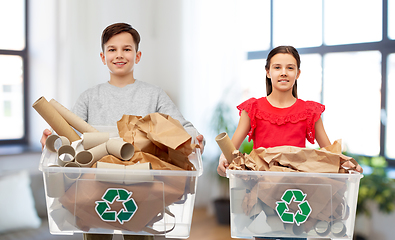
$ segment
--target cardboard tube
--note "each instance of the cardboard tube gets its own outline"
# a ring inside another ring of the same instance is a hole
[[[244,198],[246,193],[246,189],[244,188],[231,188],[231,194],[230,192],[231,200],[231,212],[234,214],[239,214],[243,213],[243,209],[242,207]]]
[[[60,147],[64,145],[70,145],[70,142],[66,137],[62,136],[54,135],[50,135],[47,139],[45,143],[46,148],[50,151],[53,152],[57,152]]]
[[[85,121],[72,112],[52,98],[49,103],[53,106],[53,108],[57,110],[62,117],[73,127],[79,131],[80,133],[93,132],[98,132],[98,130],[97,130],[90,125]]]
[[[87,132],[89,133],[84,133],[83,136],[82,144],[85,150],[87,150],[89,149],[97,146],[108,141],[109,139],[109,133],[107,132]]]
[[[92,166],[94,162],[93,159],[93,154],[91,152],[87,151],[80,151],[82,152],[78,152],[75,158],[75,162],[81,167],[88,167],[88,168]]]
[[[283,225],[285,225],[285,231],[290,234],[292,234],[296,236],[301,236],[299,235],[303,234],[304,230],[304,226],[300,225],[299,227],[297,224],[287,224],[289,223]]]
[[[93,156],[93,162],[97,162],[99,160],[103,157],[109,154],[107,150],[106,142],[101,144],[95,147],[88,150]]]
[[[107,145],[106,143],[108,153],[117,157],[123,160],[130,160],[134,154],[134,146],[130,143],[126,142],[122,140],[115,139],[111,139],[107,141]]]
[[[231,141],[227,133],[225,132],[218,134],[217,137],[215,139],[220,148],[223,153],[229,164],[232,162],[233,158],[233,153],[236,149],[232,142]]]
[[[346,233],[346,227],[343,222],[339,221],[336,221],[332,223],[330,228],[332,233],[333,233],[333,235],[337,238],[343,237]]]
[[[53,198],[58,198],[64,195],[65,192],[63,172],[47,172],[49,173],[45,174],[46,179],[45,183],[47,196]],[[56,165],[52,165],[48,167],[61,167],[57,165]]]
[[[75,132],[62,116],[58,113],[54,107],[50,104],[48,102],[44,97],[40,97],[32,106],[43,118],[53,129],[58,135],[67,137],[70,141],[71,142],[75,141],[80,139],[79,135]]]
[[[124,182],[126,184],[132,184],[138,182],[142,182],[153,181],[154,178],[153,175],[149,174],[142,174],[140,175],[136,174],[132,174],[127,172],[125,173]],[[129,165],[125,166],[125,169],[128,170],[150,170],[151,168],[151,163],[149,162],[145,162],[147,163],[138,163],[131,165]]]
[[[64,174],[65,190],[67,191],[71,186],[73,184],[81,177],[81,173],[80,172],[76,170],[76,172],[64,172]],[[73,162],[69,162],[65,164],[64,167],[71,167],[78,168],[80,167],[77,163]]]
[[[115,183],[123,184],[124,180],[124,174],[123,172],[119,173],[101,173],[97,172],[95,176],[96,180],[104,182],[108,182]],[[125,168],[125,166],[120,164],[109,163],[105,162],[97,162],[97,163],[96,167],[99,169],[104,169],[102,168],[109,169],[120,169],[124,170]]]
[[[64,145],[59,148],[57,153],[58,165],[63,166],[64,166],[68,163],[74,161],[75,153],[75,151],[73,147],[69,145]]]
[[[315,224],[314,229],[319,236],[324,236],[328,235],[328,234],[330,230],[329,223],[325,221],[319,221]]]

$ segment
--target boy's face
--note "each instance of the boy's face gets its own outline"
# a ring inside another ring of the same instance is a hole
[[[104,46],[104,52],[100,52],[101,59],[104,65],[107,65],[111,74],[122,77],[123,76],[131,75],[133,78],[134,65],[140,61],[141,55],[140,51],[136,52],[136,47],[133,38],[131,34],[127,32],[122,32],[122,33],[112,36]]]

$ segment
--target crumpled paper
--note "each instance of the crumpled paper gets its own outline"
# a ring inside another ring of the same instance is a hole
[[[314,226],[317,221],[331,221],[335,219],[341,219],[344,212],[344,194],[347,189],[347,185],[344,179],[334,179],[326,177],[293,177],[286,174],[282,175],[258,176],[240,175],[240,178],[245,182],[246,192],[241,206],[244,213],[248,216],[254,215],[256,209],[263,209],[259,206],[265,205],[273,209],[276,209],[276,202],[281,198],[283,193],[290,187],[289,183],[297,184],[302,191],[309,196],[309,205],[314,209],[304,226],[306,233]],[[261,148],[255,149],[249,154],[243,154],[236,150],[233,152],[234,158],[232,162],[229,166],[230,170],[272,171],[281,172],[299,172],[322,173],[346,173],[354,170],[358,164],[353,158],[346,156],[341,153],[341,140],[337,140],[331,145],[320,150],[286,146],[270,148]],[[295,208],[290,207],[291,211],[296,212],[298,207],[292,206]],[[346,166],[354,166],[351,168]],[[330,189],[326,188],[330,185]]]
[[[345,173],[355,169],[355,167],[359,164],[351,157],[346,156],[341,153],[341,140],[337,140],[331,145],[325,148],[319,149],[312,149],[289,146],[282,146],[270,148],[260,148],[252,150],[250,154],[243,154],[237,151],[237,150],[233,153],[235,157],[229,167],[230,170],[245,170],[260,171],[301,172],[330,173]],[[351,162],[354,167],[350,168],[345,166],[347,162]]]
[[[123,115],[122,119],[117,122],[117,126],[119,131],[119,135],[124,141],[129,142],[135,146],[135,152],[145,152],[157,157],[162,160],[186,170],[195,170],[193,164],[189,161],[188,157],[197,146],[199,145],[191,144],[192,138],[184,129],[180,122],[167,115],[159,113],[153,113],[144,117],[131,115]]]

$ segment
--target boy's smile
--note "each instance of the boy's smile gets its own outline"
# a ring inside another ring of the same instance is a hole
[[[110,83],[114,84],[114,81],[120,81],[130,83],[134,83],[133,71],[134,73],[134,65],[140,61],[141,55],[140,51],[136,52],[136,46],[134,42],[133,38],[131,34],[127,32],[122,32],[122,33],[112,36],[104,46],[104,52],[100,53],[101,58],[103,63],[109,68],[110,74]]]

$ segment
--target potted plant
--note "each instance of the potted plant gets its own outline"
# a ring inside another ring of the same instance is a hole
[[[354,158],[362,165],[370,169],[370,173],[364,175],[360,182],[360,186],[358,194],[357,209],[356,213],[357,217],[356,221],[367,222],[366,224],[355,224],[363,229],[370,227],[371,209],[372,204],[376,204],[380,212],[388,214],[395,210],[395,180],[387,176],[387,160],[383,157],[375,157],[355,156]],[[355,239],[365,239],[364,236],[356,230]]]
[[[209,170],[217,177],[220,187],[220,192],[219,197],[214,200],[214,206],[218,224],[230,224],[230,209],[229,186],[229,180],[225,177],[221,177],[217,172],[218,161],[220,154],[212,161],[212,164]],[[211,120],[212,128],[216,135],[223,132],[227,133],[231,136],[234,132],[236,128],[236,124],[231,110],[227,104],[221,101],[217,105],[215,109]],[[244,153],[250,153],[252,149],[252,142],[253,141],[249,142],[245,139],[240,147],[240,151]]]

